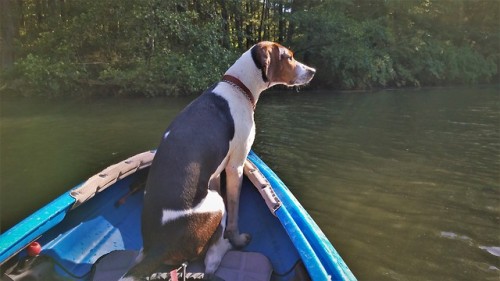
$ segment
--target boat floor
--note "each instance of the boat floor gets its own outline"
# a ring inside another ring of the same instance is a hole
[[[43,246],[43,254],[49,255],[54,258],[73,274],[81,276],[91,271],[93,264],[101,257],[115,250],[139,250],[142,246],[142,241],[140,229],[140,219],[142,207],[142,189],[128,197],[123,204],[117,204],[129,191],[131,186],[136,185],[141,179],[141,174],[137,173],[118,182],[112,187],[96,195],[93,199],[74,210],[69,212],[66,218],[56,227],[45,234],[38,240]],[[249,180],[245,177],[242,188],[239,221],[240,231],[250,233],[252,237],[251,243],[241,251],[256,252],[264,254],[271,262],[274,272],[271,280],[290,280],[294,274],[294,269],[300,260],[299,254],[278,219],[270,212],[259,193]]]

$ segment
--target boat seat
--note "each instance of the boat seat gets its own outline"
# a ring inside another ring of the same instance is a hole
[[[272,265],[267,257],[260,253],[254,252],[228,251],[224,257],[215,275],[225,281],[270,281],[272,273]],[[102,257],[94,264],[93,281],[101,281],[118,280],[128,269],[132,267],[139,252],[135,251],[119,250],[121,251],[114,251]],[[187,268],[187,273],[200,273],[204,272],[204,266],[202,261],[197,261],[189,264]]]

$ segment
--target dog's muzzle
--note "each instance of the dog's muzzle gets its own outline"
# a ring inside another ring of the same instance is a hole
[[[316,70],[315,69],[300,63],[298,63],[297,68],[297,78],[291,83],[293,86],[297,86],[306,84],[310,82],[314,76],[316,72]]]

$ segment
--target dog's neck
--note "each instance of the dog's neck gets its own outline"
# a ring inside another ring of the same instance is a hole
[[[253,96],[253,99],[256,105],[261,93],[268,88],[269,88],[270,84],[263,81],[262,74],[261,70],[257,68],[257,67],[252,57],[250,49],[242,55],[226,72],[225,75],[230,75],[238,79],[249,89]]]

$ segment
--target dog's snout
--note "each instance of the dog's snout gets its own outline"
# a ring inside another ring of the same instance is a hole
[[[299,65],[301,66],[303,72],[305,72],[305,74],[310,75],[314,75],[316,73],[316,69],[311,67],[304,64]]]
[[[306,70],[305,73],[306,71],[306,76],[310,77],[311,80],[312,78],[315,74],[316,73],[316,69],[308,66],[305,66]]]
[[[290,85],[301,85],[306,84],[310,82],[314,76],[316,72],[316,69],[315,69],[303,64],[299,64],[299,66],[296,73],[297,75],[294,80],[290,83],[287,84]]]

